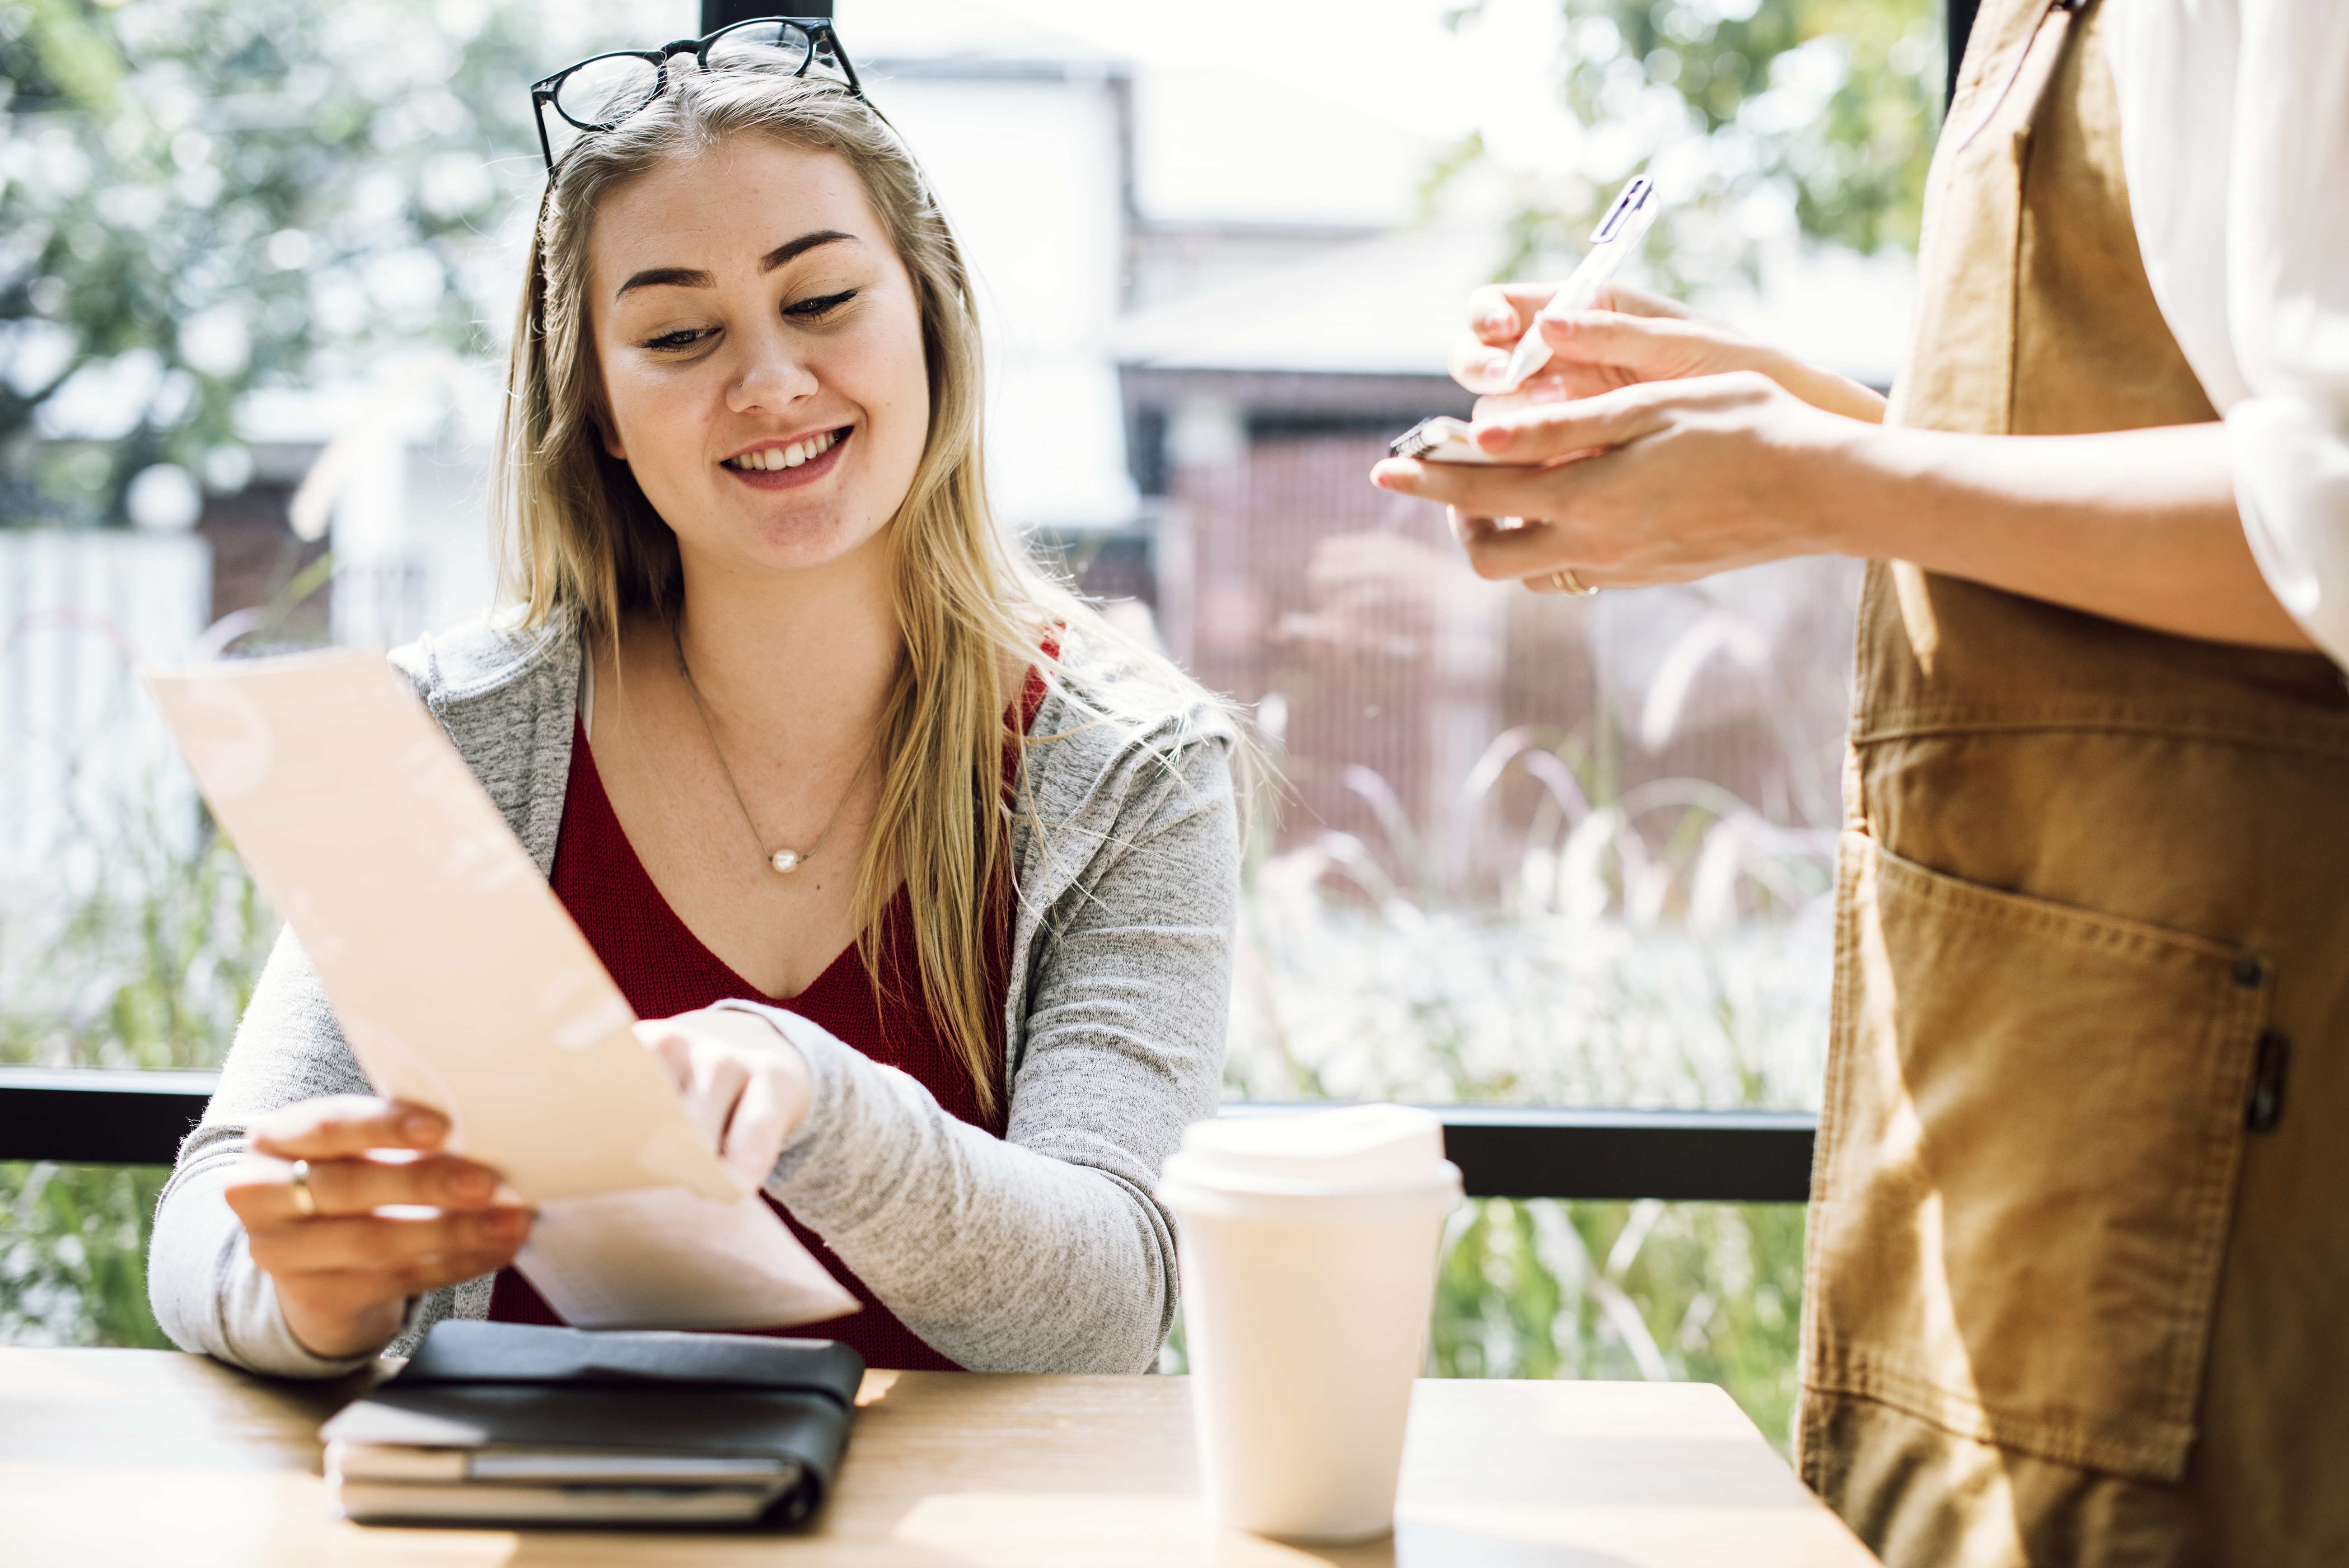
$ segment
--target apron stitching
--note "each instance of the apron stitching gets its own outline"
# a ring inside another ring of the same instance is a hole
[[[2016,282],[2007,294],[2008,315],[2007,395],[2003,431],[2011,434],[2015,429],[2023,338],[2023,290],[2021,285],[2025,242],[2032,231],[2029,190],[2030,156],[2033,135],[2050,87],[2064,71],[2076,30],[2072,19],[2082,0],[2051,0],[2000,98],[2002,103],[2043,52],[2046,57],[2045,69],[2037,77],[2013,132],[2008,151],[2013,164],[2013,177],[2016,211],[2007,276]],[[2042,43],[2052,28],[2055,37],[2043,50]]]
[[[2067,35],[2070,15],[2085,8],[2082,0],[2052,0],[2034,26],[2030,39],[2018,53],[2014,66],[1988,105],[1952,148],[1952,157],[1962,151],[1991,125],[2030,65],[2045,28],[2058,15],[2065,15]],[[2026,127],[2036,113],[2039,98],[2036,93],[2025,119]]]
[[[2349,730],[2332,734],[2307,723],[2292,727],[2228,717],[2141,717],[2124,713],[2101,715],[2023,708],[1937,713],[1928,710],[1907,717],[1878,717],[1864,728],[1856,727],[1849,741],[1855,750],[1905,740],[1950,737],[2049,734],[2082,736],[2120,735],[2238,746],[2245,749],[2279,750],[2314,756],[2349,755]]]
[[[2017,927],[2069,941],[2073,945],[2110,952],[2165,967],[2214,962],[2231,967],[2243,956],[2243,948],[2216,939],[2012,890],[1969,882],[1905,858],[1870,841],[1880,869],[1904,883],[1905,892],[1954,916],[2001,927]]]
[[[2223,1263],[2228,1225],[2247,1140],[2239,1113],[2211,1121],[2204,1131],[2206,1173],[2200,1194],[2189,1274],[2193,1288],[2176,1298],[2182,1304],[2213,1292]],[[2268,964],[2257,988],[2237,988],[2232,1004],[2214,1021],[2206,1091],[2230,1108],[2240,1107],[2246,1092],[2274,980],[2272,964]],[[2217,1320],[2215,1299],[2201,1326],[2202,1332],[2172,1369],[2171,1396],[2195,1409],[2199,1379]],[[2193,1318],[2180,1305],[2172,1316],[2181,1332],[2192,1326]]]
[[[2158,1418],[2143,1423],[2153,1436],[2137,1437],[2095,1429],[2094,1418],[2038,1414],[2008,1414],[1979,1397],[1881,1365],[1862,1350],[1837,1356],[1841,1378],[1820,1386],[1817,1392],[1867,1398],[1971,1440],[2016,1449],[2086,1469],[2139,1469],[2174,1475],[2183,1467],[2183,1451],[2196,1436],[2193,1423]]]
[[[1825,1264],[1821,1247],[1812,1243],[1820,1233],[1831,1210],[1832,1171],[1843,1141],[1841,1119],[1824,1113],[1820,1119],[1806,1219],[1803,1318],[1797,1372],[1798,1392],[1826,1387],[1826,1330],[1823,1313]],[[1843,1043],[1852,1024],[1858,939],[1857,897],[1861,862],[1851,841],[1862,835],[1847,832],[1838,851],[1835,986],[1832,992],[1829,1047],[1823,1084],[1822,1106],[1828,1109],[1841,1102],[1842,1086],[1848,1074],[1850,1051]],[[1813,1480],[1814,1457],[1824,1453],[1824,1441],[1815,1435],[1809,1399],[1798,1399],[1801,1449],[1806,1480],[1817,1487],[1825,1480]]]

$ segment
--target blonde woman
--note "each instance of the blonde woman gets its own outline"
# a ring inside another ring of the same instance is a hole
[[[1168,665],[1127,645],[1022,558],[988,511],[979,438],[981,362],[972,296],[956,245],[909,154],[861,97],[829,32],[766,22],[667,52],[589,61],[536,93],[583,132],[553,167],[514,341],[504,465],[515,624],[424,641],[396,655],[643,1017],[668,1019],[659,1050],[723,1156],[753,1177],[865,1308],[799,1332],[843,1338],[881,1367],[1139,1372],[1152,1366],[1177,1300],[1173,1222],[1150,1195],[1165,1153],[1217,1101],[1238,851],[1226,715]],[[264,974],[203,1123],[188,1141],[159,1211],[150,1275],[157,1317],[178,1343],[271,1374],[333,1376],[448,1315],[556,1321],[511,1264],[529,1215],[493,1204],[494,1173],[442,1151],[439,1116],[372,1099],[304,955],[289,935]]]

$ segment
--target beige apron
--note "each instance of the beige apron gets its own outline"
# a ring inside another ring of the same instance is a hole
[[[1862,607],[1839,906],[1835,1023],[1811,1211],[1799,1440],[1804,1478],[1893,1565],[2349,1563],[2349,691],[2324,658],[2173,638],[1893,562],[1871,565]],[[2155,306],[2132,228],[2098,7],[1985,0],[1928,189],[1918,338],[1890,417],[1910,427],[2023,436],[2204,422],[2216,417]]]

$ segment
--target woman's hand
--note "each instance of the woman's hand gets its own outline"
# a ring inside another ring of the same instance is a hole
[[[1556,318],[1537,315],[1557,289],[1556,284],[1516,284],[1481,287],[1469,296],[1470,333],[1455,342],[1450,366],[1455,380],[1471,391],[1491,394],[1524,332],[1537,325],[1553,356],[1547,365],[1515,392],[1481,397],[1475,411],[1480,421],[1544,404],[1588,397],[1640,383],[1693,378],[1744,370],[1759,371],[1814,407],[1851,418],[1880,422],[1885,402],[1877,393],[1846,377],[1806,364],[1673,302],[1616,284],[1601,289],[1597,308]]]
[[[2250,552],[2236,505],[2228,430],[2220,424],[2028,438],[1882,428],[1883,400],[1868,389],[1770,350],[1664,301],[1616,286],[1600,296],[1611,308],[1543,325],[1555,360],[1519,393],[1480,400],[1473,439],[1507,467],[1384,460],[1371,473],[1381,488],[1444,502],[1476,572],[1552,593],[1562,567],[1592,587],[1674,582],[1785,556],[1817,552],[1897,562],[2182,636],[2261,646],[2313,645],[2274,597]],[[1484,289],[1472,297],[1473,336],[1453,356],[1455,377],[1480,390],[1550,293],[1538,284]]]
[[[754,1188],[764,1186],[787,1140],[807,1116],[812,1084],[804,1057],[777,1026],[758,1015],[728,1008],[707,1008],[636,1026],[638,1038],[668,1067],[683,1095],[688,1111],[725,1162]]]
[[[298,1342],[321,1357],[341,1358],[377,1351],[398,1333],[408,1297],[498,1270],[511,1263],[530,1232],[528,1211],[495,1203],[498,1175],[484,1166],[439,1151],[450,1128],[444,1115],[420,1106],[354,1095],[302,1101],[255,1119],[249,1129],[250,1151],[229,1178],[226,1199],[244,1226],[254,1261],[272,1277],[287,1326]],[[295,1161],[306,1161],[307,1205],[293,1181]]]
[[[1390,458],[1371,477],[1381,488],[1446,503],[1474,570],[1488,579],[1520,578],[1537,590],[1556,591],[1549,574],[1566,567],[1590,586],[1625,586],[1683,581],[1772,559],[1839,550],[1816,503],[1820,474],[1835,467],[1855,436],[1874,428],[1821,412],[1756,370],[1643,383],[1571,401],[1533,405],[1476,423],[1473,438],[1501,465],[1443,464]]]

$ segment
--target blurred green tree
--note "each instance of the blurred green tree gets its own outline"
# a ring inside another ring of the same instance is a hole
[[[297,0],[0,0],[0,523],[123,521],[130,480],[152,464],[173,462],[217,490],[239,489],[251,470],[233,418],[239,399],[255,387],[316,385],[382,346],[432,343],[473,349],[503,336],[502,222],[541,174],[524,85],[546,65],[537,9],[505,0],[387,0],[326,6]],[[32,437],[90,438],[64,459]]]
[[[1791,225],[1800,235],[1871,253],[1887,245],[1914,248],[1944,77],[1941,6],[1934,0],[1556,0],[1563,15],[1560,101],[1587,134],[1568,173],[1513,173],[1505,276],[1551,266],[1579,253],[1605,204],[1631,173],[1649,172],[1671,201],[1648,245],[1648,263],[1666,286],[1682,291],[1754,273],[1763,239]],[[1441,160],[1430,181],[1430,196],[1491,162],[1477,136]],[[1449,14],[1454,26],[1475,26],[1486,0],[1477,0]]]
[[[98,1345],[158,1349],[171,1347],[148,1305],[145,1264],[150,1219],[168,1173],[158,1168],[70,1166],[0,1161],[0,1344]]]

